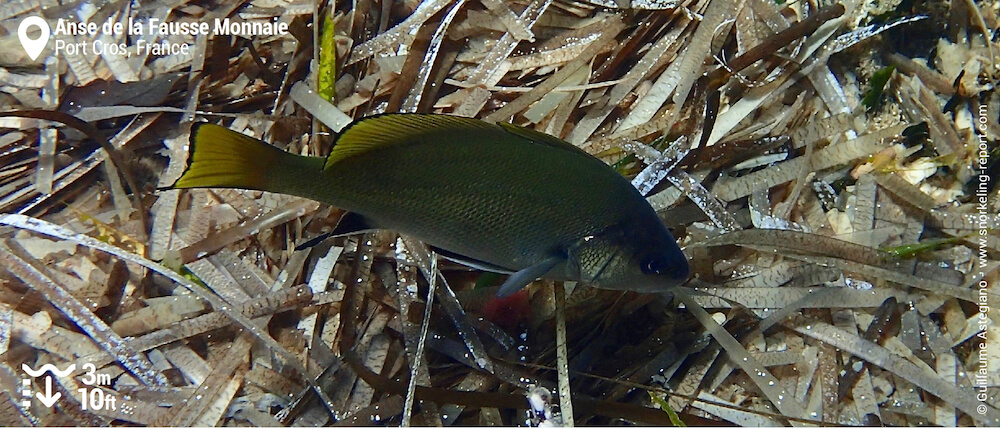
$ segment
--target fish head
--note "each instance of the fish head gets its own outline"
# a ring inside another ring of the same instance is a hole
[[[658,218],[653,222],[644,222],[613,226],[597,234],[586,236],[573,245],[568,252],[571,266],[577,269],[578,279],[597,288],[646,292],[664,291],[684,283],[689,276],[690,270],[687,259],[670,233]]]

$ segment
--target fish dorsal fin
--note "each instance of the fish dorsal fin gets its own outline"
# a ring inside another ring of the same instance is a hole
[[[507,133],[538,143],[564,150],[596,160],[583,150],[554,136],[530,129],[507,123],[493,124],[472,118],[435,114],[384,114],[364,118],[355,122],[339,134],[332,150],[325,163],[325,168],[350,157],[383,147],[421,142],[426,142],[428,134],[435,135],[435,140],[451,138],[467,139],[470,131],[476,130],[496,133],[500,135]]]
[[[430,134],[442,134],[456,138],[464,138],[470,130],[478,130],[500,131],[496,126],[476,119],[456,116],[429,114],[384,114],[361,119],[353,123],[340,133],[332,150],[325,163],[325,168],[350,157],[383,147],[426,141],[424,137]]]
[[[589,158],[594,157],[582,149],[568,142],[562,140],[557,137],[538,131],[531,129],[508,123],[499,123],[498,125],[508,132],[526,139],[547,145],[552,147],[566,150],[575,153],[584,155]]]

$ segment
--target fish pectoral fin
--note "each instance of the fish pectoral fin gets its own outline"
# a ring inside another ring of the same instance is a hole
[[[566,260],[565,256],[560,255],[550,257],[537,264],[518,271],[511,275],[501,286],[496,295],[499,298],[504,298],[512,295],[540,277],[544,275],[560,263]]]
[[[295,250],[300,250],[312,247],[329,238],[359,234],[379,228],[372,225],[370,220],[360,214],[353,212],[347,212],[342,216],[334,230],[318,236],[296,246]]]
[[[435,246],[431,246],[431,249],[436,253],[443,258],[458,264],[464,265],[474,269],[503,274],[514,274],[512,270],[487,262],[476,259],[446,250],[440,248]]]

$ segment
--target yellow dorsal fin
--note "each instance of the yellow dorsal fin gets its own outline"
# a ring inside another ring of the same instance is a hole
[[[330,167],[341,160],[382,147],[427,141],[424,137],[429,134],[442,134],[456,138],[462,138],[464,133],[475,129],[499,132],[500,127],[475,119],[455,116],[428,114],[385,114],[362,119],[352,124],[339,135],[333,148],[325,163],[325,169]]]

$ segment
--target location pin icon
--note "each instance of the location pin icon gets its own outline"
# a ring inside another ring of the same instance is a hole
[[[39,16],[31,16],[26,18],[19,24],[18,31],[18,36],[21,43],[26,52],[33,61],[37,59],[45,47],[50,36],[50,28],[46,20]],[[33,26],[38,27],[40,31],[40,37],[36,39],[32,39],[28,37],[28,30]]]

